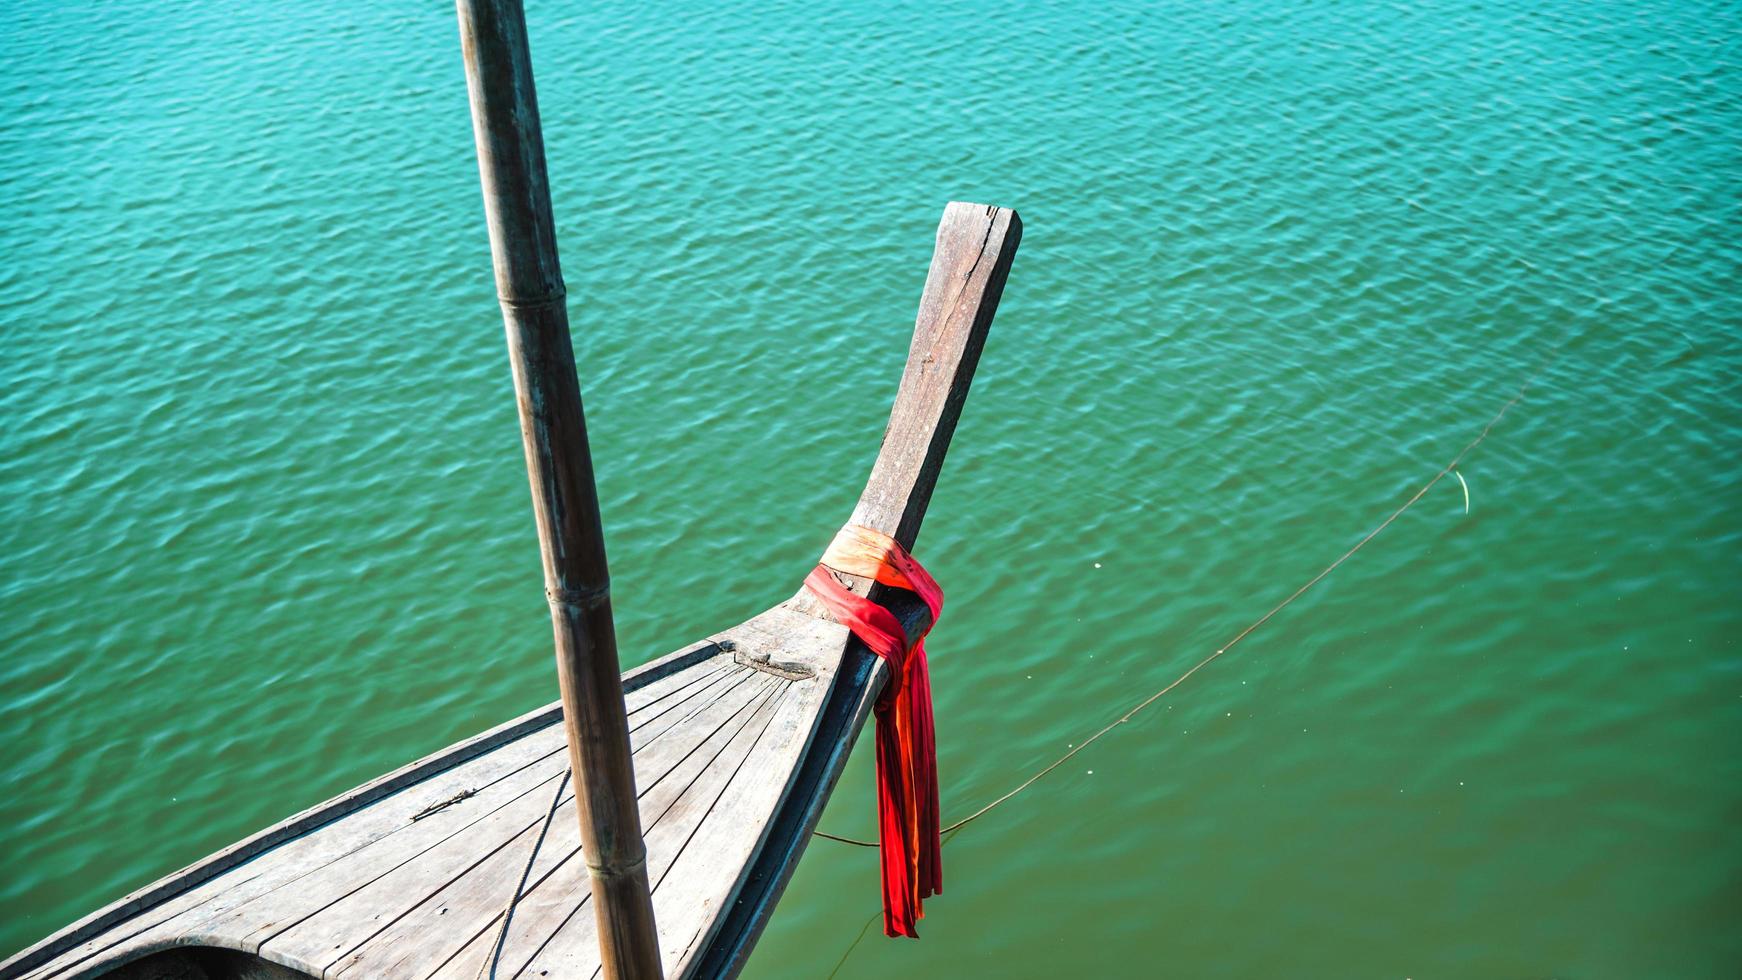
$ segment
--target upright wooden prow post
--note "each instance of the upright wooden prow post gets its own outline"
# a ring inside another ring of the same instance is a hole
[[[885,532],[909,549],[913,548],[967,396],[1022,235],[1022,221],[1013,209],[952,201],[947,206],[937,230],[934,252],[919,306],[909,353],[878,456],[850,521]],[[843,587],[889,606],[914,638],[930,624],[929,610],[912,598],[860,577],[832,571]],[[794,609],[827,618],[820,604],[803,588],[789,603]]]
[[[909,353],[880,451],[851,521],[882,531],[912,549],[963,407],[1021,237],[1022,223],[1014,209],[952,201],[947,205],[937,231],[934,253],[923,291]]]
[[[520,0],[456,0],[498,293],[505,323],[555,639],[556,659],[585,860],[589,868],[604,976],[629,980],[660,977],[661,969],[614,632],[600,516],[566,312],[526,30]]]

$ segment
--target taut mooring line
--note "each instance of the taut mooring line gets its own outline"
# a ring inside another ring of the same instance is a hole
[[[1532,386],[1559,356],[1560,348],[1557,344],[1517,390],[1488,421],[1479,434],[1406,501],[1352,547],[1263,615],[1240,631],[1230,640],[1161,689],[1148,697],[1012,789],[966,817],[942,829],[945,840],[968,824],[1021,793],[1108,733],[1178,687],[1197,672],[1222,656],[1339,567],[1389,526],[1459,465],[1466,455],[1482,443],[1510,409],[1521,401]],[[879,843],[840,836],[817,830],[815,836],[863,847],[877,847]]]

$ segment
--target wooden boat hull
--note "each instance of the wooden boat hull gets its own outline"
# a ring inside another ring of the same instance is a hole
[[[0,980],[320,977],[476,980],[488,959],[497,977],[590,977],[599,974],[597,926],[572,798],[561,706],[553,703],[358,787],[135,892],[0,964]],[[729,977],[740,969],[792,873],[885,678],[883,664],[803,592],[752,619],[623,675],[636,786],[663,971],[667,977]],[[881,452],[851,520],[913,545],[1019,239],[1021,223],[1010,210],[952,203],[945,211],[907,362]],[[890,608],[913,637],[929,626],[929,611],[911,594],[837,572],[841,584]],[[500,924],[518,890],[505,932]]]
[[[476,977],[567,764],[559,704],[552,704],[420,760],[287,820],[118,902],[7,965],[7,977],[103,977],[122,964],[187,945],[238,951],[307,976]],[[847,641],[845,629],[780,606],[747,623],[624,675],[664,961],[671,976],[734,973],[767,916],[748,913],[776,899],[826,797],[790,816],[804,826],[789,846],[762,853],[777,812],[806,768],[832,786],[852,739],[830,739],[809,767],[799,764],[821,730],[858,729],[869,706],[869,657],[855,656],[846,705],[826,710]],[[587,976],[598,957],[570,789],[551,822],[505,940],[497,975]],[[751,659],[777,641],[781,674]],[[759,874],[709,874],[709,867],[749,868]],[[234,958],[197,957],[193,963],[242,965]]]

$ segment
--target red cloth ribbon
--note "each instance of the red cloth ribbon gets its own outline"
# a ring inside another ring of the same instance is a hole
[[[924,916],[923,899],[942,892],[942,878],[934,723],[924,635],[909,650],[905,630],[889,610],[847,590],[829,575],[829,569],[873,579],[881,583],[914,592],[930,609],[933,626],[941,614],[944,594],[930,574],[895,540],[873,529],[850,524],[842,529],[804,584],[834,616],[889,666],[890,680],[875,707],[879,825],[885,934],[917,938],[916,921]]]

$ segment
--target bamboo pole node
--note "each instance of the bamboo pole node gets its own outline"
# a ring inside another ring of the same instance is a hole
[[[584,608],[589,608],[610,597],[610,584],[607,582],[599,586],[580,588],[546,587],[545,592],[547,602],[554,606],[566,606]]]
[[[524,311],[534,311],[552,308],[566,303],[566,288],[541,296],[525,298],[501,295],[497,296],[500,303],[513,309]]]
[[[647,859],[643,856],[636,860],[614,864],[596,864],[590,860],[585,862],[591,877],[609,880],[631,877],[645,872]]]

